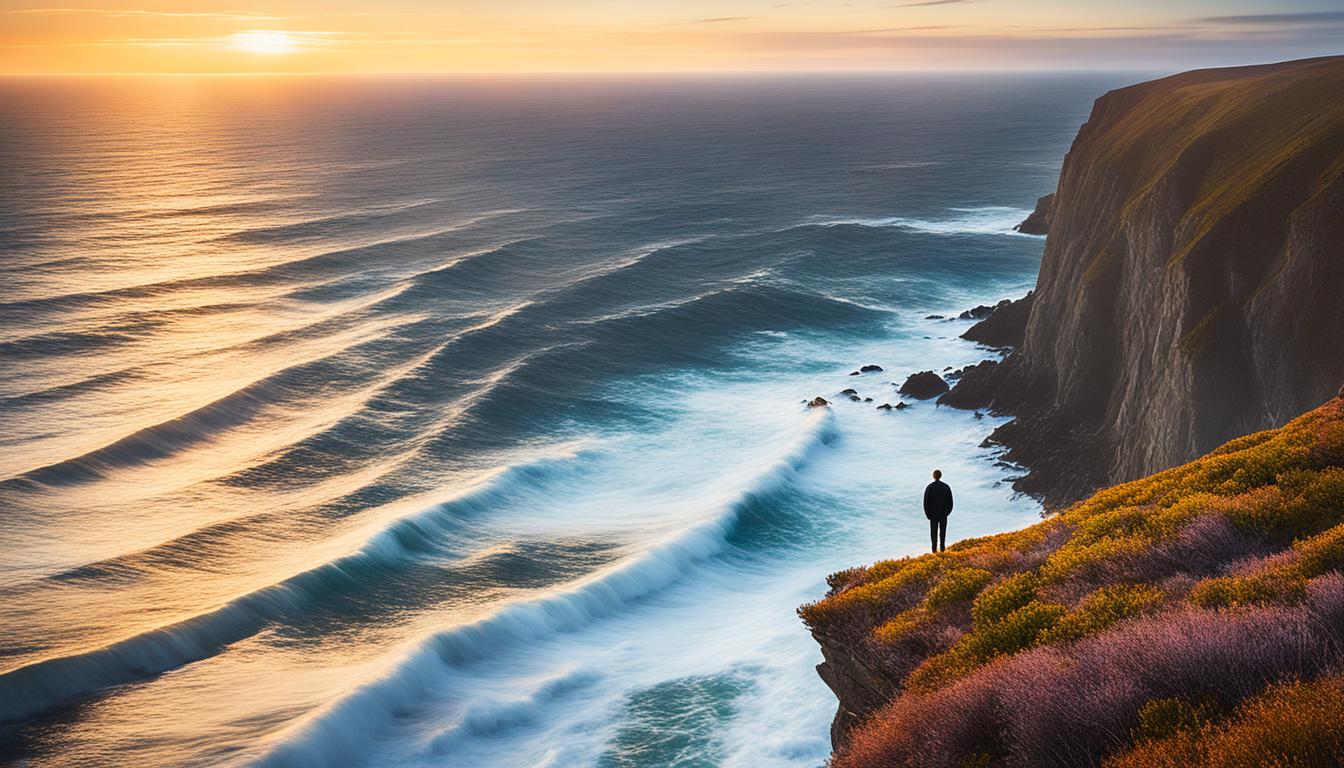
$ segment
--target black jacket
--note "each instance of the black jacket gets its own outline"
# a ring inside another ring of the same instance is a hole
[[[931,519],[937,519],[946,518],[953,510],[953,497],[950,487],[940,480],[935,480],[926,487],[924,494],[923,505],[926,518]]]

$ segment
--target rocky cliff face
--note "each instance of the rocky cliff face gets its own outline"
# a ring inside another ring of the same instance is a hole
[[[1028,217],[1013,229],[1024,234],[1043,235],[1048,234],[1053,215],[1054,199],[1054,192],[1039,198],[1033,211]]]
[[[1344,379],[1344,97],[1344,56],[1265,66],[1197,71],[1113,91],[1100,98],[1065,159],[1053,206],[1042,266],[1021,346],[998,366],[983,366],[953,390],[959,405],[987,406],[1019,416],[992,438],[1009,448],[1009,457],[1033,470],[1019,485],[1057,505],[1077,499],[1100,485],[1128,480],[1188,460],[1235,436],[1278,425],[1335,393]]]

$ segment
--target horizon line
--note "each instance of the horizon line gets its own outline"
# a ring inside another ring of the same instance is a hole
[[[346,77],[395,78],[418,77],[561,77],[584,76],[621,77],[750,76],[811,76],[816,77],[858,75],[874,76],[920,74],[955,74],[1004,75],[1040,73],[1069,74],[1181,71],[1267,65],[1284,62],[1276,60],[1212,65],[1173,64],[1169,65],[1079,67],[1075,66],[1006,68],[1002,67],[806,69],[664,70],[474,70],[378,71],[330,71],[140,72],[0,72],[0,79],[167,77]]]

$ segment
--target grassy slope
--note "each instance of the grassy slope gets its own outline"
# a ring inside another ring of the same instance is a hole
[[[1117,238],[1151,190],[1167,179],[1178,165],[1207,155],[1209,165],[1200,168],[1191,205],[1175,228],[1172,263],[1180,262],[1235,211],[1262,196],[1282,196],[1283,177],[1302,168],[1308,177],[1294,182],[1305,186],[1308,199],[1344,171],[1344,157],[1337,153],[1344,125],[1344,99],[1321,98],[1344,83],[1344,56],[1267,66],[1194,71],[1122,89],[1105,97],[1117,102],[1119,117],[1106,121],[1087,137],[1089,165],[1126,178],[1130,187],[1110,237]],[[1100,249],[1088,274],[1099,274],[1102,260],[1115,255],[1112,249]]]
[[[1337,398],[1282,427],[1239,438],[1188,464],[1100,492],[1050,519],[1021,531],[958,543],[944,554],[890,561],[834,574],[828,596],[799,610],[814,633],[889,675],[889,686],[904,691],[859,727],[834,762],[836,766],[1105,765],[1117,768],[1178,765],[1336,765],[1344,762],[1344,485],[1344,399]]]

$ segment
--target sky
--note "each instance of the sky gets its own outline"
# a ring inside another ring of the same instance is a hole
[[[1102,69],[1174,69],[1273,61],[1344,52],[1344,0],[773,0],[382,0],[376,3],[347,0],[26,0],[0,0],[0,74],[238,73],[709,72]]]

